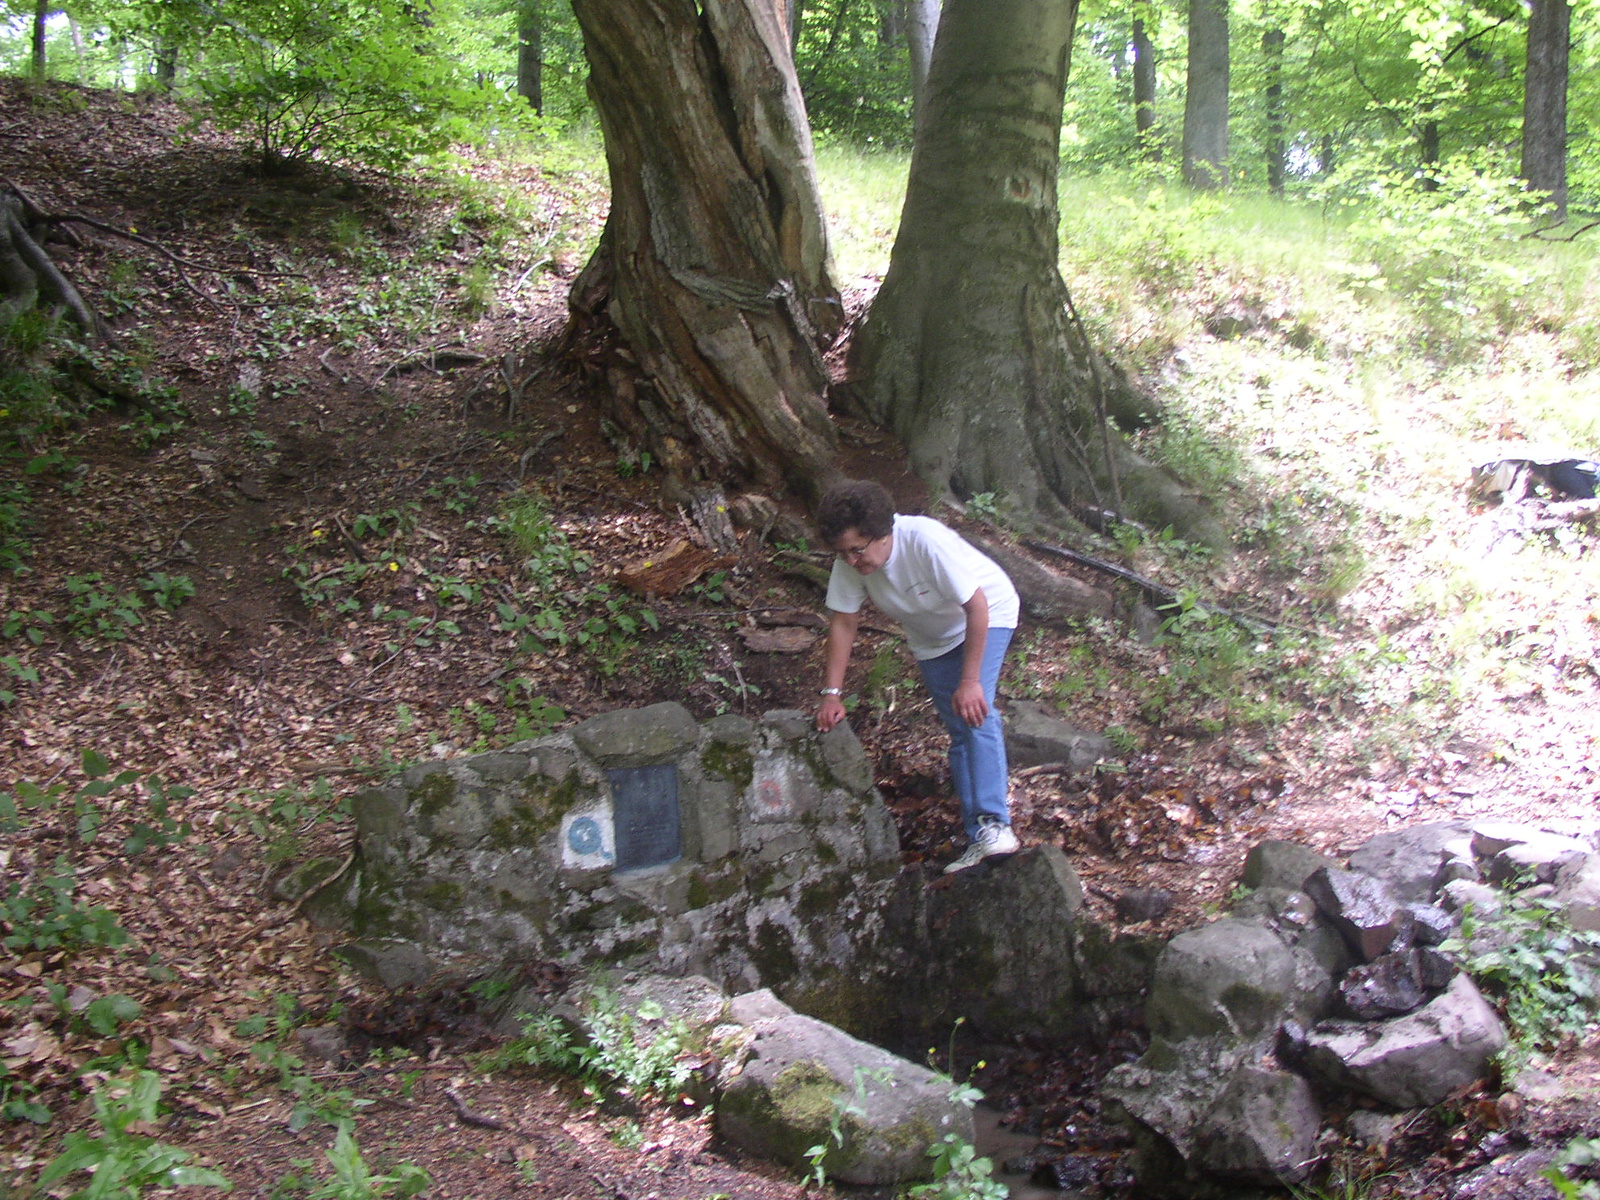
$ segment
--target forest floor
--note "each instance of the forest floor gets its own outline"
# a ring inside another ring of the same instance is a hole
[[[604,183],[581,169],[467,162],[456,188],[319,172],[263,178],[241,146],[154,99],[0,81],[5,177],[49,212],[94,218],[51,252],[118,330],[99,377],[121,376],[138,394],[66,428],[40,429],[31,466],[8,462],[0,482],[28,487],[31,551],[0,583],[11,704],[0,710],[6,779],[79,788],[87,751],[141,778],[112,788],[104,831],[85,842],[66,803],[39,808],[0,852],[0,876],[11,885],[70,857],[79,901],[114,913],[128,943],[60,948],[21,940],[0,963],[0,1195],[34,1177],[68,1130],[90,1128],[92,1085],[137,1064],[160,1072],[171,1113],[152,1134],[191,1151],[249,1195],[304,1195],[328,1174],[329,1117],[350,1111],[363,1154],[376,1170],[414,1162],[432,1175],[431,1197],[798,1197],[801,1182],[732,1153],[692,1108],[592,1108],[560,1077],[483,1064],[494,1043],[462,996],[387,996],[345,972],[278,884],[296,862],[350,848],[341,801],[404,762],[456,753],[617,707],[676,698],[698,714],[811,706],[820,675],[819,590],[800,570],[802,514],[784,512],[767,541],[747,534],[735,563],[649,610],[616,583],[617,568],[699,534],[630,448],[607,436],[581,372],[549,351],[563,323],[565,290],[604,212]],[[1175,902],[1151,928],[1175,931],[1221,910],[1253,843],[1280,836],[1338,855],[1393,825],[1487,813],[1590,834],[1597,812],[1593,671],[1554,687],[1463,697],[1446,726],[1398,740],[1355,696],[1313,699],[1281,721],[1240,728],[1218,719],[1216,693],[1151,714],[1148,690],[1175,670],[1168,652],[1109,630],[1023,628],[1003,692],[1054,702],[1065,718],[1128,744],[1127,770],[1095,778],[1040,773],[1018,780],[1015,820],[1025,842],[1060,844],[1084,878],[1094,918],[1119,925],[1114,900],[1131,887],[1166,887]],[[1380,1162],[1372,1194],[1456,1195],[1459,1181],[1508,1149],[1592,1135],[1597,1046],[1569,1044],[1551,1064],[1578,1092],[1524,1106],[1510,1126],[1490,1084],[1419,1122]],[[850,681],[863,698],[853,717],[899,827],[908,867],[940,863],[957,850],[937,727],[892,639],[870,630]],[[1137,1039],[1113,1048],[986,1046],[980,1082],[1010,1124],[1112,1159],[1122,1143],[1096,1119],[1092,1079]],[[1259,613],[1310,620],[1287,582],[1246,553],[1205,575],[1219,601]],[[904,508],[924,503],[892,438],[841,421],[848,470],[889,484]],[[286,1022],[327,1023],[340,1013],[392,1047],[357,1064],[297,1051]],[[170,813],[193,828],[136,856],[123,850],[153,776],[181,788]],[[505,187],[524,196],[527,241],[499,247],[479,205]],[[550,602],[531,604],[504,513],[521,511]],[[1386,628],[1379,588],[1346,620],[1351,641]],[[814,631],[780,653],[752,649],[769,626]],[[118,995],[138,1005],[111,1017],[91,1002]]]

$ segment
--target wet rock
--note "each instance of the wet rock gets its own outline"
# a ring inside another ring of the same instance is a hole
[[[1161,888],[1130,888],[1117,896],[1113,906],[1120,921],[1128,923],[1140,923],[1158,919],[1172,909],[1175,897],[1172,892]]]
[[[1358,1109],[1350,1113],[1346,1119],[1345,1126],[1351,1139],[1358,1144],[1372,1150],[1380,1150],[1387,1146],[1394,1137],[1405,1115]]]
[[[1369,963],[1356,966],[1346,973],[1339,985],[1339,996],[1345,1011],[1358,1020],[1372,1021],[1408,1013],[1421,1006],[1427,998],[1417,954],[1413,950],[1403,953],[1383,955]]]
[[[1146,1020],[1152,1032],[1173,1040],[1223,1033],[1239,1040],[1271,1033],[1299,999],[1295,956],[1280,938],[1256,922],[1225,918],[1172,938],[1157,963],[1146,1007]]]
[[[1490,916],[1502,909],[1504,901],[1503,894],[1489,885],[1476,881],[1461,879],[1446,884],[1441,890],[1440,898],[1441,906],[1453,914],[1464,913],[1469,907],[1474,915],[1480,918]]]
[[[1414,952],[1419,970],[1423,987],[1430,993],[1444,991],[1461,968],[1453,959],[1433,948],[1422,948]]]
[[[1360,961],[1368,962],[1385,953],[1409,948],[1415,917],[1385,884],[1370,875],[1333,868],[1321,868],[1306,881],[1306,891],[1342,935]]]
[[[1319,869],[1339,866],[1334,861],[1299,843],[1279,840],[1270,840],[1259,844],[1251,849],[1245,861],[1240,881],[1244,886],[1252,889],[1279,888],[1297,892],[1302,891],[1306,880]]]
[[[1562,868],[1586,858],[1590,847],[1580,840],[1513,823],[1493,822],[1474,826],[1473,852],[1485,866],[1485,873],[1491,882],[1504,884],[1530,880],[1542,883],[1552,883]]]
[[[1549,1147],[1502,1155],[1461,1179],[1450,1193],[1450,1200],[1556,1200],[1558,1193],[1543,1173],[1553,1165],[1556,1151]]]
[[[1314,1145],[1321,1115],[1308,1083],[1297,1074],[1246,1066],[1237,1071],[1206,1114],[1197,1132],[1195,1165],[1212,1174],[1249,1183],[1271,1184],[1300,1181],[1308,1175],[1314,1158]]]
[[[1444,993],[1412,1013],[1380,1022],[1329,1021],[1318,1025],[1307,1037],[1304,1059],[1308,1067],[1335,1084],[1352,1087],[1396,1108],[1427,1107],[1482,1076],[1491,1057],[1506,1044],[1506,1032],[1497,1015],[1465,974],[1457,974]]]
[[[1031,1171],[1030,1182],[1040,1186],[1065,1190],[1086,1191],[1099,1188],[1101,1161],[1093,1156],[1082,1154],[1071,1154],[1037,1162]]]
[[[1467,822],[1451,821],[1430,823],[1387,832],[1370,839],[1349,856],[1349,868],[1382,880],[1401,901],[1432,902],[1443,883],[1452,878],[1478,877],[1472,850],[1472,826]]]
[[[744,1067],[724,1087],[715,1107],[718,1133],[745,1151],[805,1171],[809,1166],[805,1151],[819,1143],[829,1146],[823,1165],[830,1178],[848,1184],[883,1185],[928,1178],[932,1163],[926,1151],[950,1133],[970,1143],[975,1135],[971,1110],[951,1099],[946,1079],[802,1014],[757,1023]],[[832,1136],[835,1121],[842,1141],[837,1143]]]
[[[1456,925],[1455,917],[1447,910],[1437,905],[1410,902],[1405,905],[1414,918],[1414,939],[1419,946],[1438,946],[1454,932]]]

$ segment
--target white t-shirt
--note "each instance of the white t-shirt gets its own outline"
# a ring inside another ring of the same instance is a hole
[[[880,611],[900,624],[914,656],[920,660],[935,658],[955,648],[964,641],[966,616],[962,606],[982,587],[988,604],[990,628],[1016,628],[1020,603],[1015,588],[1000,566],[965,541],[957,532],[933,518],[895,514],[891,555],[881,569],[864,576],[840,556],[835,558],[825,604],[831,611],[856,613],[868,597]]]

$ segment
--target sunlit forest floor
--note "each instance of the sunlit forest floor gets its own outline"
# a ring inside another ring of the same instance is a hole
[[[463,994],[390,997],[344,972],[295,903],[293,867],[349,848],[348,796],[407,761],[504,743],[610,708],[677,698],[698,714],[809,706],[820,674],[820,644],[782,655],[748,648],[762,625],[805,626],[822,599],[795,562],[823,563],[797,525],[745,544],[737,566],[648,605],[617,585],[615,569],[691,534],[639,453],[596,420],[579,372],[550,353],[569,283],[604,215],[604,175],[592,151],[567,147],[470,158],[441,181],[308,170],[263,180],[243,149],[151,98],[0,86],[8,177],[50,212],[80,214],[144,240],[93,229],[51,251],[118,331],[95,368],[123,397],[37,433],[0,479],[26,491],[28,551],[0,579],[6,776],[44,788],[0,853],[8,887],[69,867],[75,911],[102,909],[129,937],[124,945],[11,906],[0,983],[4,1173],[24,1187],[72,1129],[92,1128],[90,1091],[133,1066],[158,1071],[171,1114],[151,1133],[195,1152],[247,1194],[301,1195],[327,1175],[333,1121],[349,1115],[374,1169],[423,1165],[438,1196],[797,1197],[801,1184],[729,1156],[698,1113],[586,1108],[563,1081],[526,1069],[482,1069],[494,1041]],[[1018,780],[1017,822],[1025,841],[1059,843],[1085,878],[1097,920],[1128,887],[1167,887],[1175,904],[1151,929],[1174,930],[1220,912],[1252,843],[1287,836],[1338,854],[1382,827],[1461,816],[1507,816],[1590,837],[1600,800],[1595,764],[1599,570],[1588,526],[1520,537],[1463,488],[1471,467],[1521,442],[1597,441],[1586,361],[1568,354],[1590,310],[1513,331],[1453,360],[1364,294],[1265,260],[1271,229],[1233,246],[1226,215],[1144,195],[1065,205],[1064,268],[1090,321],[1167,406],[1168,422],[1142,440],[1213,497],[1239,535],[1239,553],[1221,562],[1146,530],[1081,545],[1160,581],[1189,600],[1153,643],[1116,624],[1023,628],[1002,690],[1117,740],[1127,769],[1098,778],[1040,774]],[[875,634],[856,659],[854,724],[873,756],[912,868],[955,852],[941,741],[904,652]],[[1508,1127],[1488,1085],[1396,1146],[1372,1195],[1442,1196],[1509,1146],[1557,1144],[1589,1128],[1581,1099],[1531,1105]],[[998,1045],[979,1080],[1010,1119],[1115,1159],[1119,1135],[1093,1118],[1092,1063],[1055,1048]],[[886,261],[895,163],[848,164],[832,152],[823,160],[847,295],[858,312]],[[320,1061],[296,1042],[292,1026],[336,1024],[343,1013],[378,1037],[381,1055]],[[892,437],[845,425],[852,467],[917,495]],[[1570,1040],[1548,1058],[1576,1087],[1593,1085],[1593,1043]],[[85,830],[72,803],[90,768],[108,785],[103,828]],[[1299,228],[1296,254],[1350,255],[1334,231]],[[1216,605],[1274,623],[1276,633],[1210,614]],[[1001,495],[948,520],[1006,516]],[[164,823],[152,807],[154,775],[172,792]]]

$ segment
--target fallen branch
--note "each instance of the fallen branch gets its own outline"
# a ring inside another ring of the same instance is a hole
[[[1057,556],[1126,581],[1140,588],[1156,609],[1181,608],[1183,602],[1175,591],[1119,565],[1096,558],[1068,548],[1025,539],[1022,544],[1033,550]],[[1281,626],[1273,620],[1237,613],[1218,605],[1197,605],[1203,612],[1220,616],[1248,629],[1259,632],[1274,632]]]

